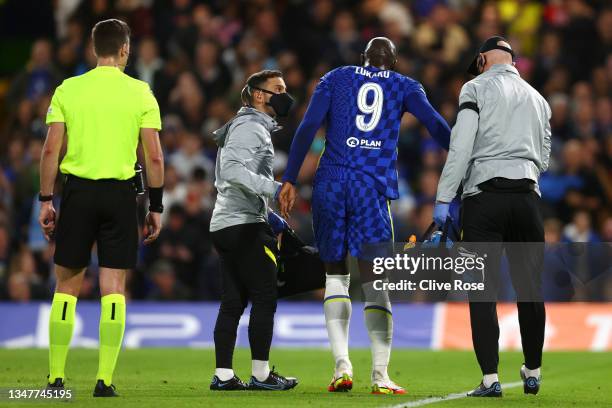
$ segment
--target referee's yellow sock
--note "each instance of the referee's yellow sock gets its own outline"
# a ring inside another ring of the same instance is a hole
[[[102,379],[107,386],[112,384],[112,378],[121,346],[125,325],[125,314],[126,310],[125,297],[120,294],[109,294],[101,298],[101,311],[99,331],[99,366],[96,379]]]
[[[56,292],[53,298],[49,320],[49,382],[53,382],[58,378],[65,378],[64,370],[68,351],[73,331],[77,298],[68,294]]]

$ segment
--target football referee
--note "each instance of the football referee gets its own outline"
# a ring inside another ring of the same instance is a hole
[[[148,85],[123,73],[130,52],[129,27],[122,21],[111,19],[98,22],[91,31],[98,66],[83,75],[65,80],[55,91],[46,118],[49,127],[40,164],[41,207],[39,219],[47,239],[55,236],[56,246],[54,260],[57,281],[49,318],[49,388],[64,388],[64,369],[75,320],[75,308],[85,270],[88,266],[93,245],[97,246],[101,308],[99,332],[99,364],[93,397],[117,397],[112,378],[121,344],[125,325],[125,282],[127,270],[136,267],[138,235],[135,168],[137,147],[140,139],[144,148],[149,186],[150,207],[145,222],[146,244],[156,239],[161,227],[160,215],[162,211],[163,157],[158,135],[161,125],[158,104]],[[65,177],[58,221],[52,202],[60,152],[65,141],[68,149],[58,168]]]
[[[539,209],[538,177],[548,168],[551,145],[550,108],[544,98],[524,80],[514,66],[514,51],[502,37],[490,37],[481,47],[468,72],[477,77],[464,85],[460,94],[457,122],[452,130],[449,154],[438,186],[437,201],[434,210],[434,219],[439,226],[447,219],[450,203],[463,180],[462,209],[462,227],[463,241],[474,242],[502,243],[508,258],[513,285],[517,294],[519,323],[525,361],[520,371],[526,393],[536,394],[539,389],[545,322],[545,309],[541,297],[541,272],[543,264],[543,225]],[[474,349],[484,377],[482,383],[468,395],[476,397],[501,397],[502,392],[497,373],[499,328],[494,295],[498,277],[495,265],[485,271],[485,283],[490,291],[485,297],[470,293],[470,316]],[[498,260],[497,255],[489,258]]]

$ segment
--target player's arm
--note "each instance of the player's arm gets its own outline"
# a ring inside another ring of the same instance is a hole
[[[450,129],[443,117],[431,106],[421,85],[419,83],[418,86],[414,86],[414,90],[406,95],[404,102],[405,109],[416,117],[427,129],[430,134],[444,149],[448,150],[450,141]]]
[[[452,130],[450,141],[450,147],[446,162],[438,185],[436,202],[447,203],[452,201],[462,180],[466,173],[473,149],[475,139],[478,128],[479,110],[476,101],[475,94],[470,84],[465,84],[462,90],[460,98],[460,105],[456,123]]]
[[[282,182],[287,182],[295,184],[304,159],[313,141],[317,131],[321,126],[328,112],[331,98],[328,91],[319,83],[313,94],[306,112],[294,136],[291,146],[286,170],[282,178]]]
[[[321,126],[327,115],[330,106],[331,98],[328,88],[328,79],[323,78],[314,91],[303,119],[299,126],[293,139],[289,154],[287,167],[282,179],[283,185],[279,195],[280,210],[283,217],[288,217],[293,206],[297,195],[293,186],[296,182],[300,170],[306,155],[313,141],[317,131]]]

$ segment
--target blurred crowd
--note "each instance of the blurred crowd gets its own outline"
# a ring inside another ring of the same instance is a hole
[[[0,298],[21,301],[50,298],[53,288],[52,258],[53,244],[45,241],[37,222],[40,154],[46,131],[45,116],[53,90],[65,78],[83,73],[96,66],[89,34],[94,22],[113,17],[125,20],[132,28],[131,55],[126,73],[149,83],[161,107],[163,128],[160,134],[166,161],[164,228],[156,244],[142,249],[138,268],[130,274],[128,286],[131,298],[158,300],[218,299],[220,289],[216,254],[209,240],[208,225],[215,199],[213,172],[216,149],[210,133],[231,118],[240,104],[239,93],[248,74],[267,68],[283,70],[289,92],[295,97],[297,106],[274,138],[276,150],[275,174],[282,175],[291,141],[317,80],[327,71],[341,65],[358,64],[360,53],[371,36],[384,35],[395,41],[400,56],[395,70],[421,81],[432,104],[450,124],[454,124],[460,88],[469,78],[464,74],[480,43],[490,35],[506,35],[518,55],[516,65],[522,76],[544,95],[552,109],[552,155],[550,169],[541,180],[547,242],[612,242],[612,10],[606,1],[568,0],[529,1],[523,0],[478,1],[474,0],[374,0],[352,1],[311,0],[208,0],[56,0],[32,13],[26,2],[8,0],[0,3],[3,49],[15,52],[3,55],[0,95],[2,102],[0,129]],[[399,150],[400,199],[392,203],[397,241],[422,233],[431,222],[433,201],[445,154],[413,117],[407,114],[402,121]],[[289,222],[305,241],[311,242],[310,186],[324,143],[324,128],[315,139],[299,176],[301,199]],[[81,297],[97,297],[97,273],[94,256],[92,267],[87,272]]]

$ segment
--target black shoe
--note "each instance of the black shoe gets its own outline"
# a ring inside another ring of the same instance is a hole
[[[494,382],[490,387],[486,387],[482,381],[479,386],[472,391],[467,394],[468,397],[502,397],[502,390],[500,382]]]
[[[541,376],[537,377],[527,377],[525,371],[523,371],[527,368],[523,365],[520,370],[520,375],[524,385],[524,394],[531,394],[535,395],[539,392],[541,380]]]
[[[289,390],[297,386],[298,382],[296,378],[290,377],[284,377],[275,372],[273,368],[268,377],[265,381],[258,381],[253,375],[248,386],[248,390],[275,391],[282,391]]]
[[[46,390],[63,390],[65,387],[64,382],[62,378],[56,378],[53,383],[49,382],[47,383]],[[46,377],[49,378],[49,376]]]
[[[214,375],[209,388],[214,391],[234,391],[247,390],[249,386],[241,380],[235,375],[229,380],[225,381],[221,381],[217,375]]]
[[[117,397],[120,395],[116,393],[116,389],[114,385],[112,384],[109,386],[105,385],[104,381],[100,379],[99,379],[96,384],[93,395],[95,397]]]

